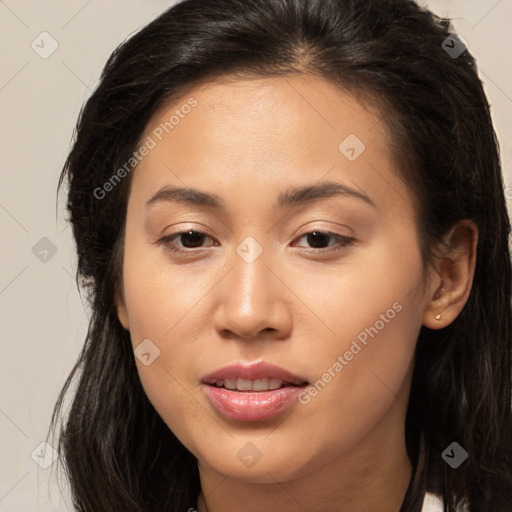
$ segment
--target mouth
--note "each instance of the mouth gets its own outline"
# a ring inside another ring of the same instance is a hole
[[[235,379],[218,380],[214,383],[205,382],[205,384],[213,387],[222,388],[233,391],[246,392],[259,392],[277,390],[286,387],[304,387],[309,383],[305,382],[301,384],[297,384],[274,378],[266,378],[253,380],[240,378],[235,380]]]
[[[222,368],[204,377],[201,381],[205,388],[206,395],[213,407],[224,416],[232,420],[247,421],[255,421],[268,419],[278,414],[296,402],[301,392],[310,383],[303,378],[276,366],[263,362],[250,365],[234,365]]]
[[[238,391],[269,391],[291,386],[300,387],[310,383],[304,378],[294,374],[280,367],[261,361],[253,364],[237,364],[224,367],[205,376],[201,381],[205,384],[212,386]]]

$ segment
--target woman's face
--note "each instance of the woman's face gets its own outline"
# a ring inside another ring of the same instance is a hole
[[[124,303],[118,309],[121,322],[130,332],[140,378],[149,399],[171,430],[203,465],[230,477],[258,483],[290,480],[343,457],[374,457],[403,437],[414,348],[426,307],[422,262],[419,250],[412,194],[398,177],[381,114],[367,110],[353,98],[318,77],[294,77],[212,83],[198,87],[152,117],[141,140],[139,154],[128,203],[123,270]],[[293,386],[281,375],[259,365],[260,373],[243,373],[241,368],[262,362],[281,368],[309,385]],[[202,382],[212,372],[236,364],[234,372],[214,377],[221,388]],[[161,193],[163,189],[196,189],[198,193]],[[285,384],[279,391],[267,389]]]

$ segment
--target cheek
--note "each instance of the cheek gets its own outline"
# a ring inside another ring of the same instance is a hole
[[[301,397],[298,424],[308,424],[307,432],[315,432],[315,441],[304,439],[304,443],[312,443],[310,458],[320,465],[324,461],[349,450],[364,439],[371,431],[379,433],[377,438],[383,443],[390,442],[389,437],[402,433],[405,411],[408,400],[409,372],[412,368],[415,345],[419,330],[417,323],[411,320],[415,314],[415,307],[399,296],[401,309],[397,311],[386,301],[356,327],[355,320],[350,321],[351,335],[341,335],[336,341],[308,353],[311,372],[315,375],[315,379]],[[305,434],[299,429],[296,434],[298,439]],[[380,314],[384,314],[388,323],[380,319]]]
[[[338,267],[320,272],[303,272],[296,281],[300,295],[315,314],[309,326],[312,334],[314,324],[317,329],[317,338],[323,340],[310,348],[311,361],[325,362],[349,351],[354,341],[358,342],[362,349],[356,358],[365,361],[373,354],[383,365],[385,361],[398,362],[401,352],[408,358],[414,349],[421,324],[423,300],[419,291],[423,278],[422,260],[417,246],[412,243],[390,244],[383,235],[369,246],[359,250],[342,262]],[[297,326],[298,332],[308,324]],[[355,355],[349,353],[348,358],[356,359]],[[414,239],[414,231],[410,237]]]
[[[168,301],[164,303],[158,299],[161,295],[153,288],[153,293],[147,294],[142,289],[130,303],[131,340],[134,349],[145,340],[151,340],[152,346],[157,348],[157,355],[147,366],[136,357],[136,363],[141,383],[148,399],[169,428],[191,452],[195,453],[190,434],[191,426],[204,424],[204,410],[199,405],[199,389],[196,383],[197,377],[193,372],[197,365],[198,350],[192,338],[193,333],[184,327],[192,324],[179,320],[187,314],[181,301]],[[173,296],[171,292],[166,296]]]
[[[415,245],[394,246],[384,243],[377,243],[354,263],[330,275],[328,286],[315,285],[308,275],[301,286],[309,290],[308,304],[321,305],[322,332],[329,334],[318,342],[304,346],[303,354],[308,362],[310,375],[316,375],[315,385],[303,396],[303,402],[311,412],[312,421],[316,421],[327,435],[330,429],[357,436],[363,428],[370,428],[387,410],[400,392],[412,363],[417,339],[421,328],[422,300],[419,291],[423,276],[421,256]]]
[[[179,424],[194,419],[195,411],[190,409],[192,373],[197,355],[197,348],[193,341],[195,337],[189,319],[193,309],[193,302],[198,302],[197,287],[176,278],[177,273],[164,272],[161,264],[157,265],[149,256],[156,251],[141,250],[127,237],[123,275],[126,306],[128,311],[131,342],[137,357],[138,347],[146,347],[143,352],[151,355],[135,359],[141,382],[148,398],[158,412],[169,425]]]

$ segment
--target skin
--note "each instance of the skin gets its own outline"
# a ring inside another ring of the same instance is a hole
[[[437,258],[435,267],[425,276],[418,244],[414,196],[400,179],[380,113],[318,77],[297,75],[257,80],[236,78],[197,85],[191,92],[155,114],[140,140],[144,139],[192,96],[199,103],[140,163],[133,174],[126,221],[122,288],[117,299],[119,320],[130,333],[134,349],[148,338],[162,351],[148,367],[136,359],[140,378],[149,399],[172,431],[198,459],[202,489],[198,502],[198,512],[269,511],[278,512],[399,511],[413,470],[406,452],[404,425],[416,342],[421,325],[436,329],[451,324],[467,301],[474,271],[477,231],[470,222],[461,222],[445,239],[452,249]],[[239,362],[267,361],[315,383],[348,350],[358,334],[376,323],[395,302],[403,307],[308,404],[296,403],[268,421],[248,422],[230,420],[217,412],[207,399],[199,379],[220,367]],[[290,187],[311,185],[327,181],[339,182],[369,196],[376,206],[350,195],[326,198],[294,208],[274,209],[278,195]],[[226,204],[225,210],[163,201],[144,205],[163,185],[186,186],[217,194]],[[207,234],[193,246],[189,237],[175,237],[173,245],[193,252],[183,255],[167,251],[160,238],[191,229]],[[337,147],[350,134],[355,134],[367,147],[355,161],[349,161]],[[334,252],[321,248],[339,245],[337,238],[327,238],[322,247],[304,235],[317,230],[353,238],[353,242]],[[264,252],[250,265],[235,250],[248,235],[254,238]],[[262,457],[248,468],[236,454],[250,441]]]

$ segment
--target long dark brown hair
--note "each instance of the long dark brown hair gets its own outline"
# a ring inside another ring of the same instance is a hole
[[[438,483],[444,481],[445,507],[450,511],[465,502],[471,511],[512,511],[512,434],[511,387],[512,373],[510,224],[506,206],[497,139],[475,61],[467,49],[458,56],[448,50],[455,46],[450,21],[440,18],[410,0],[187,0],[178,3],[119,46],[107,61],[98,86],[81,110],[74,137],[74,143],[60,176],[59,188],[67,178],[69,214],[78,253],[77,286],[85,292],[92,313],[84,347],[60,394],[53,413],[49,433],[61,425],[57,446],[70,483],[75,508],[85,512],[129,512],[184,511],[196,506],[200,486],[197,460],[176,438],[148,400],[139,380],[129,334],[118,321],[114,298],[121,282],[126,207],[133,170],[100,199],[98,191],[131,157],[148,122],[159,107],[178,98],[199,83],[224,76],[268,77],[304,73],[323,77],[343,90],[376,103],[392,138],[400,174],[416,196],[419,210],[418,233],[425,266],[432,261],[433,248],[459,219],[472,219],[479,229],[476,270],[469,300],[452,325],[436,331],[422,327],[417,344],[414,373],[405,427],[408,453],[416,469],[410,494],[401,510],[408,512],[426,489],[439,490]],[[457,470],[447,466],[441,454],[454,441],[468,452],[468,458]],[[59,419],[70,384],[75,384],[66,418]]]

